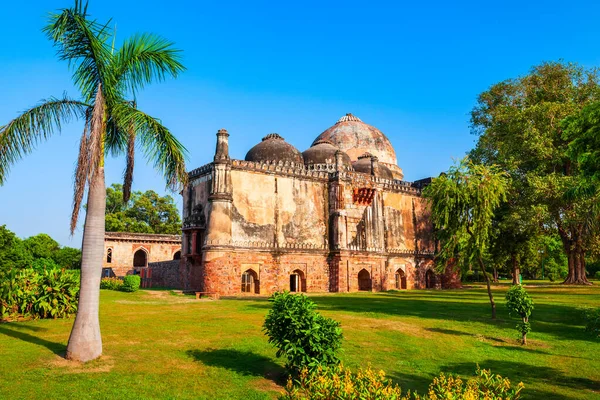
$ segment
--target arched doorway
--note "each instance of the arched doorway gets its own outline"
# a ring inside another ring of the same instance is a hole
[[[425,278],[426,289],[431,289],[435,288],[436,282],[436,280],[434,272],[430,269],[426,271]]]
[[[260,290],[258,277],[255,271],[248,269],[242,275],[241,291],[244,293],[252,293],[259,294]]]
[[[306,292],[306,279],[305,279],[303,271],[299,270],[294,270],[290,276],[290,292]]]
[[[396,270],[395,279],[395,288],[398,289],[407,289],[407,281],[405,272],[401,269]]]
[[[147,265],[147,253],[142,249],[138,249],[134,254],[133,261],[133,265],[134,267],[145,268]]]
[[[370,291],[372,288],[372,286],[370,274],[366,269],[362,269],[358,274],[358,282],[359,290],[362,291]]]
[[[180,250],[176,252],[175,251],[173,258],[173,260],[180,260],[181,258],[181,250]]]

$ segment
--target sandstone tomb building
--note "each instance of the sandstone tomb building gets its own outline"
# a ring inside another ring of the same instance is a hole
[[[248,151],[244,160],[230,159],[228,146],[229,133],[223,129],[218,131],[216,149],[213,162],[189,172],[189,186],[183,190],[183,237],[180,285],[184,288],[218,293],[222,295],[257,294],[265,295],[284,289],[300,292],[342,292],[439,287],[447,283],[433,271],[434,241],[426,203],[421,197],[421,190],[431,179],[406,182],[390,141],[382,132],[351,114],[347,114],[317,137],[310,148],[302,153],[277,134],[270,134]]]

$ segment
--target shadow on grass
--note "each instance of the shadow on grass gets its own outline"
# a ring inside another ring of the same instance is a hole
[[[600,391],[600,382],[583,377],[575,376],[567,376],[560,370],[547,366],[532,365],[527,363],[488,359],[479,363],[482,368],[489,369],[495,374],[499,374],[509,379],[515,384],[519,382],[523,382],[527,388],[528,384],[535,382],[550,385],[557,385],[576,390]],[[473,375],[476,365],[472,363],[457,363],[445,365],[442,370],[449,373],[458,374],[465,377]],[[532,389],[527,391],[529,396],[535,398],[558,399],[563,399],[567,397],[547,392],[539,392]]]
[[[52,342],[24,332],[16,330],[10,329],[5,324],[1,324],[0,327],[0,334],[27,342],[37,345],[45,347],[57,355],[63,356],[66,352],[66,346],[60,343]],[[39,330],[38,329],[31,327],[26,328],[35,331]],[[25,325],[21,325],[20,328],[26,327]],[[40,328],[40,330],[44,330]]]
[[[455,330],[440,328],[425,328],[425,330],[436,333],[449,334],[447,335],[461,336],[472,337],[474,338],[478,336],[467,332],[464,332]],[[480,336],[478,337],[483,337],[483,339],[491,341],[498,343],[506,343],[506,341],[502,339],[489,336]]]
[[[287,374],[283,367],[276,363],[270,358],[248,351],[244,351],[232,349],[208,349],[206,350],[189,350],[185,353],[195,360],[208,366],[219,367],[229,370],[241,375],[263,377],[281,385],[285,385],[287,378]]]

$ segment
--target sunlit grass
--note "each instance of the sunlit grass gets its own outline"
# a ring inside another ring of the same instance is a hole
[[[143,291],[131,294],[103,290],[101,296],[101,323],[104,342],[104,357],[83,366],[66,362],[61,357],[65,350],[72,320],[48,320],[0,325],[0,398],[14,399],[27,398],[87,398],[258,399],[275,398],[285,380],[282,361],[276,358],[260,328],[270,304],[263,298],[225,299],[213,301],[173,295],[168,291]],[[481,286],[463,290],[311,295],[322,313],[341,321],[345,337],[342,358],[349,367],[370,364],[375,368],[384,370],[404,388],[424,392],[432,378],[443,370],[470,376],[478,364],[508,377],[514,382],[523,381],[526,386],[526,399],[600,399],[600,341],[586,337],[579,308],[583,306],[600,306],[600,290],[598,286],[578,288],[549,285],[529,287],[536,305],[531,321],[533,331],[528,337],[531,344],[524,348],[518,343],[515,320],[510,319],[504,306],[503,294],[508,284],[495,287],[499,319],[492,322],[486,292]]]

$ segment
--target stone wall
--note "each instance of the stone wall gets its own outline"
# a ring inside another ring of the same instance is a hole
[[[151,271],[149,275],[150,277],[150,287],[173,288],[181,288],[180,273],[180,266],[181,260],[172,260],[168,261],[149,263],[148,268]]]
[[[113,232],[106,232],[104,241],[103,276],[114,276],[121,277],[133,273],[141,268],[145,268],[148,263],[173,260],[177,252],[181,251],[181,236],[177,235],[163,235]],[[134,255],[139,251],[143,252],[142,260],[145,259],[145,265],[137,268],[134,267]]]

